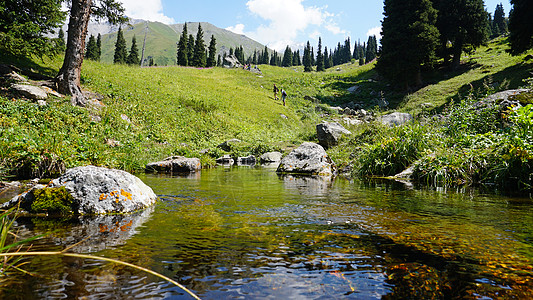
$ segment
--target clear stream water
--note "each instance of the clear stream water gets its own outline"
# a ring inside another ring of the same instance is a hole
[[[73,245],[71,251],[118,259],[151,269],[176,280],[204,299],[368,299],[533,298],[533,201],[528,198],[512,198],[481,193],[477,190],[456,190],[412,189],[400,183],[348,181],[339,177],[333,181],[317,178],[280,177],[270,168],[213,168],[189,177],[138,175],[161,197],[156,206],[134,215],[101,217],[78,220],[44,220],[36,218],[18,218],[16,227],[22,237],[50,233],[46,237],[34,243],[32,251],[59,251]],[[156,277],[131,268],[95,260],[60,257],[25,258],[23,269],[35,274],[30,276],[13,270],[0,284],[0,299],[191,299],[178,288]]]

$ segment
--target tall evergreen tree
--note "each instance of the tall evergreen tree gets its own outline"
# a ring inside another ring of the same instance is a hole
[[[192,65],[196,67],[205,67],[207,62],[206,61],[206,48],[205,43],[203,39],[203,32],[200,22],[198,25],[198,30],[195,42],[194,50],[193,61]]]
[[[292,49],[288,46],[287,46],[284,52],[282,62],[282,66],[285,67],[291,67],[292,65],[292,60],[293,62],[292,55]]]
[[[441,37],[440,41],[441,47],[440,53],[446,62],[450,61],[448,56],[452,55],[452,67],[455,68],[459,67],[462,53],[466,48],[473,49],[478,47],[486,41],[487,35],[486,29],[488,20],[487,13],[484,8],[484,4],[483,0],[433,0],[434,6],[439,12],[437,26]],[[447,47],[451,44],[451,48]]]
[[[65,37],[64,32],[62,28],[60,28],[58,34],[58,38],[57,47],[59,48],[58,50],[62,52],[65,51],[66,45],[65,41]]]
[[[352,58],[351,45],[351,41],[349,37],[345,40],[345,42],[342,55],[343,59],[342,59],[344,63],[346,63],[350,62]]]
[[[297,51],[294,51],[292,54],[292,65],[294,66],[298,66],[298,55]]]
[[[188,32],[187,23],[185,23],[178,43],[177,50],[177,64],[181,66],[187,66],[189,65],[188,54]]]
[[[95,37],[92,35],[91,35],[87,44],[87,47],[85,53],[85,57],[86,59],[95,60],[97,59],[97,46]]]
[[[365,59],[367,63],[371,62],[373,60],[377,57],[377,41],[376,36],[371,36],[368,38],[366,55]]]
[[[311,49],[310,42],[308,41],[306,46],[304,49],[303,63],[305,72],[310,72],[313,70],[312,66]]]
[[[381,54],[376,67],[379,73],[390,80],[402,85],[407,89],[412,84],[420,85],[422,83],[421,70],[422,65],[432,65],[436,59],[435,52],[438,42],[439,35],[435,25],[437,20],[437,10],[433,8],[429,0],[408,0],[400,2],[393,0],[384,0],[384,18],[382,22],[382,37],[381,41],[382,49]]]
[[[138,47],[136,41],[136,36],[134,35],[132,39],[132,44],[129,55],[128,56],[126,62],[129,65],[139,65],[140,63]]]
[[[219,53],[217,60],[217,66],[220,67],[222,66],[222,59],[220,54]]]
[[[311,47],[311,54],[310,52],[311,60],[311,65],[314,66],[316,65],[315,53],[314,52],[314,47]]]
[[[97,47],[97,55],[96,60],[99,61],[100,61],[101,57],[102,45],[101,36],[100,32],[97,37],[96,45]]]
[[[327,45],[324,50],[324,68],[327,69],[332,67],[332,65],[330,63],[329,55]]]
[[[511,49],[510,50],[511,54],[516,55],[524,52],[533,47],[533,26],[531,26],[531,22],[533,19],[533,1],[529,0],[511,0],[513,8],[510,14],[509,24],[510,38],[509,37]]]
[[[321,37],[319,37],[317,52],[316,67],[317,72],[325,71],[324,64],[324,57],[322,53],[322,44]]]
[[[496,7],[493,20],[493,35],[497,36],[508,33],[508,28],[504,10],[503,6],[500,2]]]
[[[352,58],[358,60],[359,58],[359,52],[358,48],[359,44],[357,41],[355,44],[354,42],[354,49],[353,53]]]
[[[195,40],[193,35],[191,34],[189,34],[189,36],[187,40],[187,54],[188,64],[190,67],[193,63],[195,48]]]
[[[125,40],[120,26],[117,35],[117,39],[115,45],[114,60],[112,61],[116,64],[122,64],[126,63],[127,55],[126,41]]]
[[[216,40],[213,34],[210,41],[209,49],[208,47],[209,53],[207,61],[207,67],[212,67],[216,66],[217,61],[216,60],[216,50],[217,52],[216,45]]]

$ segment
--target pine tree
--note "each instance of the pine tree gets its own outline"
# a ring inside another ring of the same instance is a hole
[[[220,53],[218,56],[217,62],[217,66],[220,67],[222,66],[222,59]]]
[[[359,59],[359,48],[358,50],[359,43],[355,43],[354,45],[354,49],[352,57],[357,60]]]
[[[100,61],[101,57],[101,51],[102,45],[101,36],[100,32],[97,37],[97,43],[96,41],[97,49],[97,54],[96,61]]]
[[[452,65],[453,69],[459,67],[462,53],[465,48],[474,49],[482,45],[487,40],[487,32],[486,30],[488,19],[487,13],[484,8],[484,0],[433,0],[434,8],[439,11],[438,18],[437,27],[440,33],[440,42],[441,48],[440,53],[443,57],[445,62],[449,62],[449,56],[453,56]],[[447,48],[450,43],[452,48]]]
[[[187,40],[187,53],[188,65],[191,66],[193,65],[194,54],[195,44],[195,40],[193,35],[191,34],[189,34],[189,36]]]
[[[185,23],[178,43],[177,50],[177,64],[181,66],[187,66],[189,65],[188,54],[188,32],[187,23]]]
[[[58,33],[58,39],[57,46],[61,52],[65,51],[66,47],[64,31],[63,31],[61,27]]]
[[[128,56],[126,60],[126,63],[129,65],[139,65],[140,63],[139,57],[139,53],[136,41],[136,36],[134,35],[132,39],[132,44],[129,55]]]
[[[497,36],[504,34],[505,34],[509,31],[508,30],[507,22],[506,22],[504,9],[502,4],[500,3],[501,4],[497,5],[495,11],[493,21],[493,33],[496,37]]]
[[[304,71],[306,72],[310,72],[314,69],[312,69],[311,49],[310,43],[308,40],[307,45],[304,49],[304,55],[303,59]]]
[[[294,51],[292,54],[292,65],[294,66],[298,66],[298,55],[297,51]]]
[[[533,20],[533,1],[529,0],[511,0],[513,8],[510,14],[509,24],[510,38],[509,37],[511,49],[510,50],[511,54],[516,55],[524,52],[533,47],[533,26],[531,26],[531,20]]]
[[[319,37],[317,52],[317,56],[316,63],[317,69],[316,67],[317,72],[325,71],[324,64],[324,57],[322,53],[322,44],[321,37]]]
[[[120,26],[119,29],[117,36],[117,39],[115,45],[114,60],[113,60],[115,64],[122,64],[126,63],[127,54],[126,43]]]
[[[311,51],[310,55],[311,59],[311,65],[314,66],[316,65],[316,61],[314,51],[314,47],[311,47]]]
[[[367,63],[368,63],[375,59],[377,55],[377,38],[374,36],[370,36],[367,43],[367,49],[365,59]]]
[[[376,66],[379,73],[386,78],[398,84],[402,84],[407,90],[412,83],[419,85],[422,83],[421,72],[422,65],[432,65],[436,59],[435,50],[438,43],[438,31],[435,25],[437,20],[437,10],[433,8],[432,3],[428,0],[409,0],[401,2],[393,0],[384,0],[384,18],[382,22],[382,35],[381,43],[382,47],[381,54]],[[365,56],[360,56],[361,60]]]
[[[287,46],[284,52],[282,62],[282,66],[285,67],[291,67],[292,65],[292,60],[293,62],[292,55],[292,51],[290,47],[288,46]]]
[[[300,66],[302,65],[300,50],[297,50],[296,54],[297,60],[297,65]]]
[[[205,44],[203,38],[203,32],[200,22],[198,25],[198,30],[195,42],[193,59],[192,64],[193,66],[202,68],[206,66],[206,49]]]
[[[88,59],[92,60],[96,60],[97,56],[97,46],[95,37],[92,35],[91,35],[87,44],[87,47],[85,53],[85,58]]]
[[[210,41],[210,44],[208,50],[209,50],[209,54],[207,60],[207,67],[212,67],[216,66],[217,61],[216,60],[216,50],[217,52],[216,45],[216,40],[213,34]]]
[[[349,36],[345,41],[342,57],[343,57],[343,63],[347,63],[351,61],[352,57],[351,46],[351,42]]]
[[[332,67],[331,62],[329,58],[328,49],[329,48],[325,47],[324,52],[324,68],[327,69],[328,69]]]

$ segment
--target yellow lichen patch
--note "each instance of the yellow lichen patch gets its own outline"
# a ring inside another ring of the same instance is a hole
[[[100,201],[106,200],[108,196],[104,193],[102,193],[99,198],[99,202]]]
[[[132,199],[132,194],[123,190],[122,188],[121,190],[121,195],[125,197],[126,197],[126,199],[131,201]]]

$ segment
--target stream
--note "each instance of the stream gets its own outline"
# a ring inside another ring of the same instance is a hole
[[[332,180],[321,178],[278,176],[273,168],[219,167],[185,177],[143,174],[137,175],[161,198],[155,206],[135,214],[64,219],[18,218],[14,228],[21,237],[48,234],[34,243],[30,251],[59,251],[72,246],[69,251],[117,259],[151,269],[175,280],[203,299],[458,299],[533,298],[533,201],[529,198],[512,198],[472,189],[413,189],[403,184],[390,181],[352,181],[342,178]],[[57,256],[24,258],[22,269],[33,274],[11,270],[0,282],[0,299],[192,299],[187,294],[169,282],[129,267],[96,260]]]

